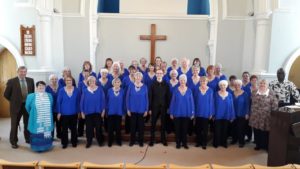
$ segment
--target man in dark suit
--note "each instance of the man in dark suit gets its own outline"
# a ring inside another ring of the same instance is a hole
[[[153,146],[155,139],[155,133],[156,123],[160,115],[161,121],[161,143],[165,146],[167,146],[166,133],[165,135],[166,129],[166,120],[167,110],[169,106],[170,100],[170,94],[169,85],[164,81],[163,80],[163,71],[159,69],[159,70],[156,71],[156,80],[151,86],[149,90],[149,113],[151,116],[151,137],[150,141],[149,146]]]
[[[17,71],[18,76],[8,80],[6,88],[4,93],[4,97],[10,102],[11,127],[10,136],[10,142],[12,146],[14,149],[18,148],[18,128],[21,117],[23,116],[24,130],[24,136],[27,144],[30,142],[30,138],[29,133],[27,129],[28,123],[28,118],[29,116],[25,108],[25,103],[27,95],[34,92],[34,80],[31,78],[26,77],[27,73],[27,68],[24,66],[20,66]]]

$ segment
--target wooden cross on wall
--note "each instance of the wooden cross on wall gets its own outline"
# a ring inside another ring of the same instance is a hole
[[[150,59],[152,64],[153,62],[154,64],[155,56],[156,58],[155,53],[156,45],[155,45],[157,40],[167,40],[167,36],[165,35],[156,35],[156,24],[151,24],[151,35],[140,35],[140,40],[150,40],[151,42],[151,49],[150,53],[151,59]]]

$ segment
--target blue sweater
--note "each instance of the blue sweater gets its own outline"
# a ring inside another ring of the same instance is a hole
[[[105,107],[105,95],[101,87],[98,87],[93,93],[88,90],[88,88],[84,89],[81,98],[80,105],[80,109],[85,115],[99,113],[99,114],[102,113]]]
[[[79,75],[78,87],[79,85],[79,83],[83,81],[84,79],[84,75],[83,77],[82,71]],[[97,76],[95,72],[91,72],[90,75],[91,76],[95,76],[93,77],[97,78]]]
[[[187,79],[188,79],[192,77],[192,72],[191,68],[185,73],[187,77]],[[178,72],[178,79],[180,75],[183,74],[182,69],[181,71],[181,67],[179,67]]]
[[[246,84],[248,85],[242,86],[242,89],[247,93],[249,98],[251,97],[251,83]]]
[[[237,117],[245,117],[248,113],[249,115],[249,108],[250,100],[248,95],[247,92],[244,91],[243,94],[239,95],[238,97],[234,96],[234,109]]]
[[[145,73],[143,78],[144,80],[145,85],[149,88],[147,89],[150,89],[150,87],[155,80],[156,80],[156,76],[154,75],[152,79],[149,75],[148,73],[149,72]]]
[[[112,86],[112,81],[113,79],[112,78],[108,78],[107,82],[103,85],[98,79],[97,85],[102,88],[103,92],[104,91],[106,97],[108,91]]]
[[[57,92],[54,92],[50,86],[49,85],[45,87],[47,88],[44,90],[48,93],[50,93],[53,99],[52,110],[55,114],[57,112],[57,108],[56,105],[58,93],[58,89],[57,88]]]
[[[178,88],[176,88],[173,93],[172,99],[171,101],[169,111],[170,109],[170,114],[174,116],[175,117],[186,117],[190,118],[194,115],[195,109],[194,105],[194,101],[192,93],[192,92],[189,88],[183,96],[180,92]]]
[[[146,113],[144,112],[148,111],[149,105],[148,94],[148,90],[146,85],[143,85],[138,92],[137,90],[136,92],[135,85],[133,84],[131,84],[128,88],[126,96],[126,102],[127,108],[130,112],[141,113]]]
[[[61,88],[58,93],[57,104],[57,112],[61,114],[62,115],[74,115],[80,112],[79,103],[80,105],[80,95],[79,91],[75,86],[73,92],[73,93],[70,98],[65,91],[65,88]]]
[[[199,89],[195,90],[195,117],[209,118],[214,115],[214,93],[212,89],[208,88],[208,89],[205,94],[202,94],[200,90]]]
[[[78,88],[80,95],[81,96],[83,92],[83,90],[87,88],[88,86],[82,81],[78,83]]]
[[[219,84],[219,79],[220,78],[216,77],[211,81],[209,81],[207,85],[215,92],[217,92],[219,89],[218,82]]]
[[[106,99],[107,103],[107,114],[110,115],[118,115],[122,116],[124,113],[125,99],[125,94],[123,89],[120,89],[119,94],[117,95],[114,94],[113,88],[110,88],[108,91]]]
[[[200,76],[206,76],[206,72],[204,68],[202,67],[200,67],[199,77]]]
[[[228,91],[228,96],[227,96],[223,99],[219,94],[217,91],[215,94],[215,116],[214,116],[216,120],[224,119],[227,120],[234,120],[235,118],[235,114],[233,102],[233,98],[231,94]]]

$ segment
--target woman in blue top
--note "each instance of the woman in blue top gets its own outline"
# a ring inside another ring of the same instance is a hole
[[[219,80],[227,80],[226,74],[225,76],[221,71],[222,67],[222,64],[219,63],[215,65],[215,74],[217,78],[218,76]]]
[[[81,116],[85,119],[86,123],[86,137],[87,139],[86,148],[88,148],[91,146],[93,137],[94,137],[94,130],[99,147],[103,145],[102,120],[102,118],[103,118],[105,114],[104,109],[105,111],[105,95],[101,87],[96,86],[96,78],[93,76],[89,76],[87,80],[88,88],[84,89],[82,94],[80,104]]]
[[[199,76],[206,76],[206,72],[204,68],[202,67],[201,62],[199,58],[194,58],[193,63],[192,65],[195,66],[199,67]]]
[[[200,83],[201,85],[194,91],[195,97],[194,95],[195,101],[195,114],[196,122],[195,126],[196,138],[196,147],[202,146],[203,149],[206,149],[207,144],[208,128],[209,120],[212,119],[214,111],[214,93],[212,89],[207,86],[208,81],[206,76],[202,76],[200,79]]]
[[[174,119],[175,128],[176,144],[176,148],[178,149],[182,146],[186,149],[188,149],[187,142],[187,134],[189,121],[194,117],[194,101],[193,97],[192,92],[186,85],[187,79],[187,75],[183,74],[179,76],[179,78],[180,86],[174,91],[170,105],[170,110],[171,118]]]
[[[140,148],[141,147],[143,147],[144,129],[144,119],[147,115],[149,105],[148,96],[148,90],[147,86],[142,83],[143,74],[140,72],[136,72],[134,76],[135,78],[135,82],[129,86],[126,96],[127,113],[130,118],[130,130],[131,136],[129,146],[133,146],[135,143],[136,135],[136,131],[138,128],[139,137],[138,139]]]
[[[65,78],[69,76],[72,77],[73,79],[72,80],[72,85],[76,87],[76,83],[74,78],[72,76],[72,74],[70,68],[66,67],[65,67],[62,72],[62,78],[59,79],[58,84],[59,88],[58,86],[59,89],[64,87],[66,86],[65,79]]]
[[[176,70],[178,73],[178,59],[177,58],[173,58],[171,61],[171,65],[172,66],[168,67],[167,71],[167,75],[169,78],[170,79],[171,78],[170,73],[172,70]]]
[[[178,73],[176,69],[174,69],[170,71],[170,75],[168,75],[172,78],[168,81],[170,92],[170,96],[172,99],[172,95],[174,91],[178,88],[179,84],[179,82],[177,78],[178,77]],[[168,134],[174,131],[174,123],[173,121],[170,117],[170,113],[168,110],[168,114],[166,118],[166,130]]]
[[[232,95],[228,92],[226,90],[228,83],[226,80],[222,80],[219,82],[219,86],[220,90],[219,91],[215,93],[215,112],[214,116],[215,124],[214,141],[213,145],[216,149],[220,144],[222,147],[227,148],[227,142],[228,124],[234,120],[235,118],[235,113],[233,103],[233,99]]]
[[[30,142],[31,148],[33,151],[40,152],[46,151],[52,148],[52,144],[53,140],[51,132],[53,131],[53,118],[52,109],[53,101],[52,97],[50,93],[45,92],[45,88],[46,84],[42,81],[38,81],[36,84],[36,93],[32,93],[27,96],[26,103],[25,107],[29,115],[28,128],[29,133],[30,131]]]
[[[154,64],[150,63],[148,66],[148,71],[144,73],[144,82],[145,84],[148,88],[149,90],[151,85],[156,79],[155,72]]]
[[[46,92],[51,94],[53,99],[53,103],[52,107],[53,113],[53,119],[56,126],[56,136],[57,138],[61,138],[61,123],[57,118],[57,109],[56,105],[58,93],[58,79],[56,75],[55,74],[51,74],[49,77],[50,84],[46,86]],[[54,131],[53,129],[52,136],[53,138],[54,136]]]
[[[188,80],[187,84],[188,88],[192,90],[193,93],[195,89],[199,87],[200,78],[199,73],[200,70],[199,67],[195,66],[193,66],[192,69],[193,76],[189,79]]]
[[[123,80],[123,79],[129,75],[129,71],[125,68],[124,63],[121,61],[119,61],[120,67],[120,78],[122,82]]]
[[[90,72],[88,71],[84,71],[83,70],[82,75],[84,79],[80,82],[78,84],[78,89],[80,94],[80,98],[84,90],[88,87],[87,82],[88,77],[90,76]],[[80,113],[78,120],[78,124],[77,131],[78,137],[82,137],[84,133],[85,119],[83,119]]]
[[[209,65],[207,68],[207,74],[208,82],[208,86],[215,92],[217,92],[219,90],[219,86],[218,85],[219,81],[220,81],[218,77],[215,76],[215,69],[213,65]]]
[[[114,134],[115,132],[116,141],[117,145],[121,146],[122,145],[121,136],[121,123],[124,112],[123,110],[125,102],[125,95],[124,91],[121,87],[120,89],[121,83],[121,79],[117,78],[112,81],[112,83],[113,87],[109,89],[107,95],[106,99],[107,103],[106,108],[107,106],[108,132],[108,146],[111,147],[114,140]]]
[[[109,88],[110,89],[112,86],[111,80],[113,79],[107,77],[108,75],[108,70],[106,69],[102,69],[100,70],[101,78],[99,78],[98,85],[99,86],[102,88],[105,94],[106,96],[106,94]]]
[[[90,61],[84,61],[83,65],[82,66],[82,71],[79,75],[78,86],[79,84],[79,83],[83,81],[85,79],[83,73],[84,72],[86,71],[90,74],[87,76],[92,76],[97,77],[96,73],[92,71],[92,63],[91,65]]]
[[[233,98],[234,105],[234,109],[236,114],[236,118],[234,122],[234,131],[232,143],[235,144],[237,141],[238,140],[240,149],[241,148],[244,147],[245,142],[245,138],[247,121],[249,118],[249,97],[247,93],[242,88],[242,81],[238,79],[239,80],[235,80],[235,84],[234,99]]]
[[[179,67],[178,72],[179,77],[181,74],[186,74],[188,80],[192,75],[192,71],[189,66],[189,60],[187,58],[183,58],[181,62],[181,67]]]
[[[58,95],[57,102],[58,120],[60,120],[62,125],[62,135],[61,139],[62,147],[63,149],[67,148],[68,144],[68,129],[72,130],[71,131],[71,142],[73,147],[77,147],[77,132],[76,127],[77,129],[77,123],[78,115],[80,112],[79,105],[80,101],[80,97],[79,90],[75,87],[72,85],[72,81],[73,77],[69,76],[68,75],[65,79],[66,86],[60,89]]]

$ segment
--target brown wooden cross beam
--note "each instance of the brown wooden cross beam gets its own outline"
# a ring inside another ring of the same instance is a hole
[[[156,46],[155,48],[156,44],[155,46],[156,42],[156,40],[167,40],[167,36],[165,35],[156,35],[156,24],[151,24],[151,35],[140,35],[140,40],[150,40],[151,42],[151,50],[150,54],[151,58],[151,63],[154,63],[155,57],[155,52]]]

